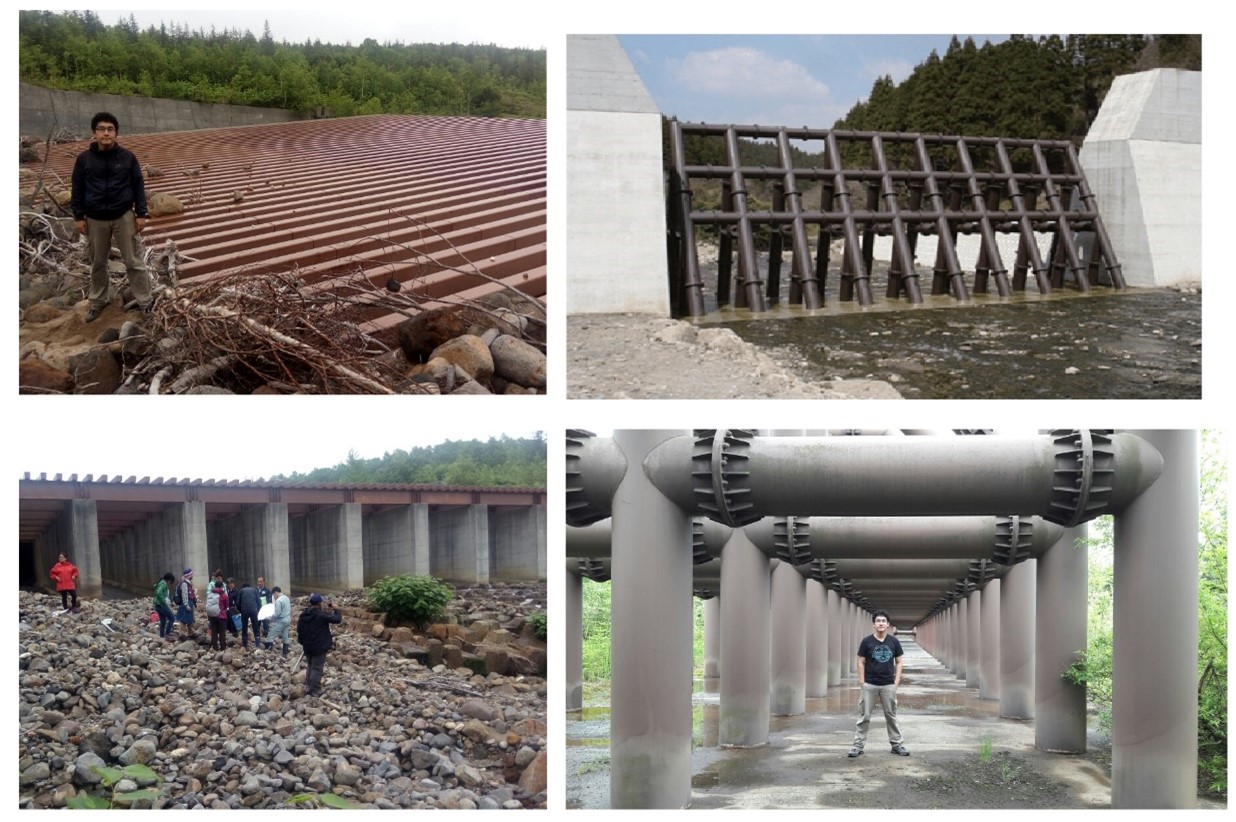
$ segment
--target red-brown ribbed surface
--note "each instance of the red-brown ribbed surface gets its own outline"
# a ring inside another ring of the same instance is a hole
[[[172,193],[186,205],[185,214],[155,219],[144,235],[147,245],[158,249],[168,237],[190,261],[181,266],[182,284],[239,270],[297,271],[309,282],[328,288],[331,280],[362,270],[380,287],[392,276],[410,291],[438,299],[451,294],[474,298],[500,289],[483,278],[442,268],[480,271],[537,298],[546,296],[546,122],[480,118],[379,115],[236,128],[119,137],[122,145],[135,152],[144,167],[157,167],[163,174],[146,178],[147,191]],[[48,165],[68,184],[74,159],[88,143],[54,145]],[[402,315],[373,312],[368,330],[379,331],[400,323]]]

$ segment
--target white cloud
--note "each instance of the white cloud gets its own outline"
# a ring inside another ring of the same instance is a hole
[[[723,95],[729,99],[776,101],[797,100],[806,103],[813,100],[816,105],[831,103],[831,92],[828,86],[811,75],[805,67],[792,61],[778,58],[752,48],[734,47],[709,51],[690,53],[680,60],[669,60],[670,74],[674,82],[685,90],[698,94]]]

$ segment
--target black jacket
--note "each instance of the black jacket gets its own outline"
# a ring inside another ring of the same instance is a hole
[[[316,606],[311,606],[300,614],[297,624],[297,639],[304,649],[304,653],[310,656],[315,656],[327,653],[332,647],[330,624],[342,624],[342,617],[338,609],[327,612]]]
[[[242,614],[251,614],[256,616],[260,609],[262,604],[258,589],[251,586],[243,586],[238,593],[238,605],[239,609]]]
[[[108,151],[101,151],[95,142],[77,157],[72,176],[71,206],[74,218],[79,220],[88,217],[101,220],[115,220],[132,210],[137,217],[147,218],[148,214],[144,182],[139,162],[133,153],[119,145]]]

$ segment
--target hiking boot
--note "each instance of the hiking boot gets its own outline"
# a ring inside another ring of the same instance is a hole
[[[891,753],[902,756],[909,756],[910,752],[902,745],[898,745],[891,748]]]
[[[91,306],[85,316],[84,321],[88,323],[92,322],[98,318],[103,313],[105,306]]]
[[[70,609],[72,613],[77,614],[81,612],[81,610],[80,606],[74,606]]]
[[[852,747],[849,752],[848,755],[849,758],[855,758],[863,754],[863,749],[856,747]]]

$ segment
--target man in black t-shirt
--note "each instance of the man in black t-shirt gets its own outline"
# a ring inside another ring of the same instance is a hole
[[[863,754],[874,702],[878,700],[882,708],[892,753],[907,757],[910,753],[904,746],[896,715],[896,691],[901,679],[903,650],[898,640],[889,633],[889,618],[884,610],[876,610],[873,615],[874,634],[866,637],[861,641],[858,651],[857,675],[861,690],[858,719],[854,741],[848,756],[852,758]]]

